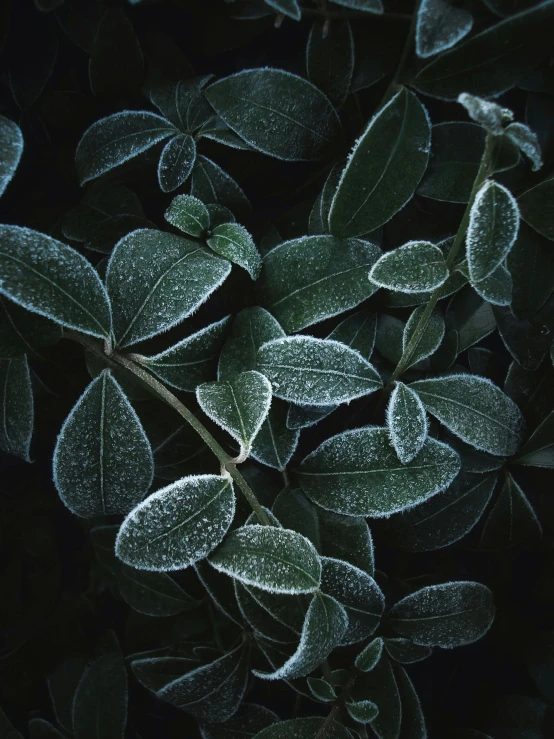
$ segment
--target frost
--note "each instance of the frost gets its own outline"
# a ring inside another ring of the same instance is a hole
[[[368,643],[356,658],[355,663],[356,668],[363,672],[369,672],[376,666],[380,659],[383,649],[383,640],[381,637],[377,637]]]
[[[509,124],[505,130],[505,135],[516,144],[521,151],[528,157],[532,164],[533,172],[541,168],[543,164],[541,156],[541,149],[537,135],[526,125],[518,122]]]
[[[298,21],[301,20],[301,11],[297,0],[265,0],[266,5],[270,6],[279,12],[284,14]]]
[[[383,14],[384,10],[381,0],[332,0],[336,4],[353,9],[376,14]]]
[[[376,704],[369,700],[366,699],[354,702],[347,702],[346,707],[349,715],[357,722],[362,724],[373,723],[378,716],[379,710]]]
[[[307,683],[310,691],[315,698],[323,702],[331,702],[335,700],[337,696],[335,690],[332,685],[325,680],[319,678],[307,677]]]
[[[410,639],[402,638],[385,638],[384,645],[387,652],[392,659],[403,664],[412,664],[423,660],[429,657],[433,651],[431,647],[423,646],[414,644]]]
[[[417,393],[399,381],[391,394],[386,414],[387,427],[389,431],[391,442],[401,462],[408,463],[419,453],[427,437],[428,431],[428,424],[425,409]]]
[[[248,213],[252,208],[244,192],[237,182],[215,163],[202,155],[198,155],[196,159],[192,174],[191,187],[191,195],[205,203],[214,203],[223,205],[229,208],[234,212],[243,212]]]
[[[445,334],[445,323],[440,310],[435,310],[429,318],[419,342],[417,343],[411,356],[409,366],[412,366],[434,354],[440,346]],[[412,313],[405,326],[402,338],[402,347],[404,353],[414,333],[425,310],[426,306],[422,305],[415,309]]]
[[[300,435],[300,429],[289,429],[286,424],[289,406],[279,399],[273,399],[269,413],[253,443],[251,455],[255,460],[265,465],[281,471],[286,468],[297,447]]]
[[[285,333],[275,318],[265,309],[258,307],[250,307],[239,312],[232,323],[231,334],[225,343],[220,355],[218,373],[218,380],[228,379],[239,372],[257,369],[257,353],[259,348],[269,341],[284,337]]]
[[[432,56],[452,47],[469,33],[473,24],[473,19],[470,13],[463,9],[454,6],[445,0],[422,0],[418,13],[416,29],[416,54],[421,58],[426,58]]]
[[[436,289],[445,283],[449,275],[449,271],[440,248],[427,241],[413,241],[384,254],[374,265],[369,274],[369,279],[378,286],[409,294],[425,292]]]
[[[154,493],[132,510],[121,525],[116,541],[116,555],[124,562],[138,569],[154,571],[167,571],[183,569],[207,556],[221,541],[230,527],[235,511],[235,498],[230,478],[213,475],[201,475],[186,477]]]
[[[517,237],[520,219],[518,205],[511,193],[503,186],[489,179],[479,190],[472,205],[466,239],[466,244],[470,281],[474,283],[478,283],[491,275],[499,267],[510,251]]]
[[[381,379],[374,367],[357,352],[340,342],[327,339],[319,339],[309,336],[294,336],[268,342],[258,349],[258,367],[268,378],[272,385],[274,396],[296,403],[326,406],[337,403],[343,403],[374,392],[382,386]]]
[[[192,171],[196,157],[196,146],[193,137],[188,134],[181,134],[171,139],[165,146],[161,154],[158,165],[158,180],[161,188],[164,193],[172,192],[186,182]]]
[[[119,513],[125,514],[141,501],[151,485],[153,477],[153,460],[151,448],[137,415],[117,382],[107,369],[99,377],[92,381],[72,410],[61,429],[54,452],[53,467],[54,481],[62,502],[77,516],[88,517]]]
[[[24,143],[23,137],[20,129],[14,122],[0,115],[0,196],[3,194],[7,186],[13,177],[18,166],[22,155]]]
[[[0,421],[0,448],[6,452],[20,457],[30,463],[30,446],[33,429],[34,417],[34,407],[30,373],[26,356],[22,355],[11,359],[0,360],[0,406],[2,410]]]
[[[234,223],[224,223],[213,228],[207,240],[208,246],[217,254],[228,259],[245,269],[254,281],[258,278],[261,268],[261,257],[249,232],[241,225]]]
[[[472,119],[487,130],[495,135],[502,135],[504,131],[504,124],[509,121],[513,120],[514,115],[509,109],[503,108],[495,103],[467,93],[461,93],[458,97],[458,102],[464,106]]]
[[[298,475],[301,486],[310,499],[323,508],[347,515],[359,516],[384,517],[419,504],[448,487],[460,470],[459,456],[448,446],[431,438],[427,439],[418,455],[408,464],[401,464],[389,440],[388,432],[385,428],[366,427],[345,432],[329,438],[303,460],[298,471]]]
[[[210,226],[210,215],[206,206],[199,200],[191,195],[177,195],[171,202],[169,207],[164,214],[166,221],[186,234],[190,235],[197,238],[202,238]]]
[[[499,306],[507,306],[511,304],[513,287],[512,276],[504,264],[500,264],[490,275],[482,280],[476,282],[472,282],[472,286],[479,296],[491,304]]]
[[[318,508],[319,528],[321,543],[321,553],[327,557],[338,559],[349,562],[374,577],[374,547],[371,532],[364,518],[360,517],[344,516],[328,511],[322,508]]]
[[[227,261],[215,256],[197,242],[183,237],[151,229],[140,229],[129,234],[119,241],[111,255],[106,274],[106,282],[113,309],[113,324],[115,337],[118,345],[124,347],[166,331],[194,312],[224,281],[230,273],[231,265]]]
[[[251,525],[234,530],[226,539],[224,543],[209,559],[210,564],[216,569],[237,579],[242,583],[255,586],[272,593],[309,593],[318,589],[321,577],[321,564],[319,556],[313,544],[304,536],[296,532],[271,526]]]

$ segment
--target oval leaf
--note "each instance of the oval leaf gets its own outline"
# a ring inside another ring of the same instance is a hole
[[[0,116],[0,196],[3,194],[7,186],[13,177],[20,161],[23,150],[24,143],[22,134],[18,125],[4,116]]]
[[[543,537],[542,527],[533,508],[524,492],[512,476],[507,472],[505,481],[497,500],[489,514],[485,523],[480,542],[482,548],[488,550],[500,550],[515,546],[536,545]]]
[[[357,669],[363,672],[370,672],[377,664],[381,657],[384,643],[382,637],[377,637],[369,642],[357,656],[355,662]]]
[[[421,58],[429,57],[439,53],[453,46],[468,34],[472,27],[473,21],[471,14],[462,8],[455,7],[445,0],[422,0],[418,13],[416,29],[416,53]]]
[[[208,210],[204,204],[199,200],[191,195],[177,195],[172,201],[164,216],[169,223],[183,232],[197,238],[202,238],[210,225],[210,215]]]
[[[306,65],[308,79],[328,96],[336,105],[340,106],[348,95],[354,68],[354,40],[349,20],[339,21],[327,27],[322,19],[314,22],[309,35],[306,51]]]
[[[196,157],[196,146],[194,138],[188,134],[181,134],[171,139],[165,146],[160,156],[158,167],[158,179],[160,187],[164,193],[171,192],[181,186],[188,178],[192,171]]]
[[[207,241],[208,246],[217,254],[244,268],[249,274],[253,280],[257,279],[261,269],[261,257],[249,232],[241,225],[234,223],[224,223],[213,228]]]
[[[369,279],[378,286],[408,294],[424,292],[435,289],[445,283],[449,276],[449,272],[441,249],[430,242],[422,241],[412,241],[385,254],[376,262],[369,274]]]
[[[412,366],[434,354],[440,346],[445,334],[445,323],[440,310],[434,310],[429,318],[422,335],[414,348],[409,361],[409,366]],[[425,310],[425,306],[419,306],[412,313],[404,329],[402,339],[402,351],[405,352],[410,341],[414,333]]]
[[[256,306],[244,309],[235,317],[231,330],[231,334],[225,343],[220,356],[218,374],[220,380],[229,378],[235,374],[246,371],[257,369],[257,352],[262,345],[272,340],[284,337],[285,333],[274,317],[265,309]]]
[[[420,451],[427,437],[428,431],[428,424],[425,409],[417,393],[399,381],[392,392],[387,410],[386,419],[392,445],[402,463],[409,463]]]
[[[2,410],[0,421],[0,448],[6,452],[20,457],[30,463],[30,446],[33,429],[34,415],[34,407],[30,373],[26,355],[21,355],[12,359],[0,360],[0,406]]]

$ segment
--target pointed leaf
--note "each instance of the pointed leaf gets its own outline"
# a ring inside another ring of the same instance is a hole
[[[298,471],[301,486],[310,499],[323,508],[348,515],[382,517],[411,507],[426,500],[447,487],[458,474],[460,467],[459,457],[451,448],[433,439],[427,439],[420,452],[408,465],[400,463],[389,440],[387,429],[367,427],[342,433],[330,438],[304,459]]]
[[[518,122],[514,122],[507,126],[505,130],[505,134],[526,156],[531,162],[533,171],[539,170],[542,166],[541,148],[538,137],[527,125]]]
[[[455,7],[445,0],[423,0],[418,11],[416,30],[416,53],[421,58],[427,58],[450,48],[467,35],[472,28],[473,20],[471,14],[462,8]]]
[[[445,283],[449,275],[448,269],[441,249],[430,242],[422,241],[412,241],[390,252],[385,253],[372,268],[369,275],[370,280],[377,285],[392,290],[410,294],[433,290]]]
[[[373,577],[374,573],[374,547],[370,529],[363,517],[343,516],[318,507],[317,512],[319,520],[319,531],[321,542],[321,553],[327,557],[343,560],[366,572]]]
[[[522,449],[516,461],[519,465],[550,468],[554,467],[554,411],[552,411],[540,424],[526,442]]]
[[[334,687],[324,679],[309,677],[307,679],[308,686],[313,696],[318,700],[324,702],[333,702],[337,696]]]
[[[408,463],[419,453],[427,437],[428,431],[428,424],[425,409],[416,392],[399,381],[391,394],[386,416],[391,442],[401,462]]]
[[[323,19],[314,22],[309,35],[306,51],[306,65],[308,79],[328,96],[339,107],[347,97],[354,69],[354,39],[349,21],[339,21],[326,28]]]
[[[362,700],[360,701],[350,701],[346,703],[347,712],[354,721],[364,724],[372,723],[378,717],[379,710],[376,704],[369,700]]]
[[[106,277],[106,282],[114,313],[114,332],[117,343],[122,347],[128,346],[167,330],[194,312],[223,282],[229,274],[231,268],[228,262],[215,256],[197,242],[183,237],[150,229],[140,229],[123,238],[116,246],[109,261]]]
[[[0,448],[6,452],[20,457],[27,462],[31,461],[29,454],[34,420],[34,407],[30,373],[26,355],[21,355],[12,359],[0,360],[0,406],[2,410],[0,421]]]
[[[356,658],[355,665],[357,669],[363,672],[369,672],[376,666],[380,659],[383,649],[383,640],[381,637],[377,637],[366,645]]]
[[[202,238],[210,226],[210,215],[208,210],[204,204],[199,200],[191,195],[177,195],[171,202],[169,207],[164,215],[166,221],[186,234],[190,235],[197,238]]]
[[[286,420],[287,428],[293,430],[300,430],[314,425],[328,416],[340,406],[336,404],[322,406],[306,405],[300,405],[290,404]]]
[[[552,200],[554,192],[554,177],[542,182],[527,190],[518,197],[517,203],[521,211],[521,217],[536,231],[550,240],[554,240],[554,227],[552,224]]]
[[[542,539],[542,528],[534,510],[524,492],[512,476],[508,472],[505,481],[497,500],[487,518],[482,534],[480,544],[483,549],[492,550],[499,550],[514,546],[534,545]]]
[[[251,209],[250,203],[244,192],[238,183],[218,165],[202,155],[198,155],[196,159],[192,174],[191,187],[191,195],[205,203],[218,203],[231,209],[235,215],[244,214],[248,215]]]
[[[279,720],[276,714],[263,706],[251,703],[244,702],[234,716],[221,724],[201,724],[200,728],[203,739],[245,739],[245,737],[253,737],[258,735],[261,730],[274,724]]]
[[[234,223],[224,223],[213,228],[207,241],[208,246],[217,254],[244,268],[249,274],[253,280],[257,279],[261,269],[261,257],[249,232],[241,225]]]
[[[4,116],[0,116],[0,196],[3,194],[7,186],[13,177],[20,161],[23,150],[24,143],[22,134],[18,125]]]
[[[101,736],[107,739],[123,739],[127,720],[128,689],[127,678],[123,657],[120,652],[111,652],[96,659],[84,673],[76,690],[73,706],[73,725],[76,739],[97,739]]]
[[[351,348],[359,352],[363,357],[369,361],[373,352],[376,337],[377,321],[377,314],[364,309],[352,315],[345,319],[331,332],[327,338],[342,342]]]
[[[255,460],[265,465],[281,471],[285,470],[298,445],[300,433],[298,429],[289,429],[286,424],[289,406],[281,400],[274,398],[268,415],[264,422],[253,443],[251,455]]]
[[[219,380],[228,379],[233,375],[241,372],[258,369],[257,364],[257,353],[259,348],[269,341],[284,337],[285,333],[274,317],[266,310],[257,306],[244,309],[240,311],[234,320],[231,329],[231,334],[225,343],[220,356],[218,374]]]
[[[511,308],[514,315],[523,320],[531,318],[545,303],[554,290],[554,251],[550,243],[543,237],[534,231],[525,223],[521,223],[517,239],[507,259],[506,265],[512,277],[513,285]],[[533,289],[528,288],[532,283]]]
[[[384,645],[389,656],[395,661],[404,664],[412,664],[423,660],[429,657],[432,653],[432,648],[415,644],[409,639],[401,638],[385,638]]]
[[[161,190],[165,193],[172,192],[183,184],[188,178],[192,171],[196,157],[196,146],[194,138],[189,134],[181,134],[171,139],[165,146],[160,156],[158,167],[158,179]]]
[[[251,585],[241,585],[241,588],[246,591],[257,604],[262,608],[280,625],[287,627],[289,636],[293,634],[293,641],[296,641],[301,632],[305,619],[308,603],[294,595],[279,594],[271,593]]]
[[[120,594],[128,605],[138,612],[149,616],[162,617],[172,616],[197,607],[201,603],[187,594],[169,575],[161,572],[145,572],[123,565],[120,569],[118,578]]]
[[[410,360],[410,367],[434,354],[441,344],[445,334],[445,323],[440,310],[435,310],[429,318],[423,333],[415,348]],[[410,340],[415,332],[425,308],[423,305],[414,310],[405,326],[402,339],[402,349],[405,351]]]

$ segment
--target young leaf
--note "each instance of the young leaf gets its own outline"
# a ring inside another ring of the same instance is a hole
[[[207,239],[207,243],[211,250],[244,268],[249,274],[253,280],[257,279],[261,269],[261,258],[252,237],[244,227],[235,223],[226,223],[217,226],[211,230],[210,235]]]
[[[513,119],[514,115],[510,109],[504,108],[492,101],[487,100],[464,92],[458,96],[458,102],[465,107],[470,117],[488,132],[500,137],[504,130],[504,124]]]
[[[272,312],[287,332],[291,333],[355,307],[372,295],[378,289],[367,280],[368,270],[375,264],[381,253],[380,249],[369,242],[356,239],[341,240],[328,235],[302,237],[281,243],[264,257],[259,293],[268,309]]]
[[[366,572],[372,577],[374,576],[374,548],[371,533],[366,521],[363,517],[343,516],[321,508],[316,508],[319,520],[319,532],[321,543],[321,553],[327,557],[343,560]]]
[[[146,151],[164,139],[180,132],[166,119],[154,113],[143,111],[130,111],[126,110],[101,119],[92,124],[84,133],[77,147],[75,161],[81,185],[102,175],[119,165]]]
[[[490,381],[484,378],[467,374],[457,374],[413,382],[410,386],[418,394],[428,411],[456,435],[470,445],[494,455],[513,455],[520,446],[524,425],[522,414],[516,404]]]
[[[209,559],[210,564],[216,569],[229,575],[247,585],[252,585],[272,593],[311,593],[319,588],[321,577],[321,561],[314,546],[307,538],[295,532],[270,526],[250,525],[235,530],[229,535],[223,544]]]
[[[219,360],[218,377],[221,381],[241,372],[257,369],[257,352],[262,345],[270,341],[284,337],[285,333],[274,317],[265,309],[258,307],[252,307],[241,310],[234,320],[231,329],[231,334],[224,344]]]
[[[351,692],[350,700],[368,700],[369,695],[372,702],[378,706],[379,712],[371,725],[371,729],[379,739],[391,739],[399,736],[400,730],[402,711],[399,692],[390,660],[384,652],[374,669],[359,676]]]
[[[518,198],[517,203],[521,211],[521,217],[536,231],[550,240],[554,240],[554,228],[552,218],[552,201],[554,193],[554,177],[547,179],[522,193]]]
[[[275,395],[288,401],[316,405],[326,405],[345,402],[372,393],[382,386],[380,376],[370,363],[357,352],[339,342],[314,338],[307,336],[297,336],[270,341],[258,350],[258,367],[270,380]]]
[[[244,70],[214,83],[206,91],[207,99],[226,124],[255,149],[271,156],[288,161],[318,159],[322,150],[334,140],[340,129],[340,122],[332,105],[325,95],[313,85],[302,78],[279,69],[263,68]]]
[[[234,376],[229,379],[199,385],[196,390],[197,401],[204,412],[216,423],[229,433],[241,445],[240,457],[245,458],[249,455],[253,441],[267,416],[270,408],[272,394],[271,385],[265,376],[256,371],[248,371]]]
[[[500,306],[508,306],[512,301],[512,287],[513,289],[512,276],[504,264],[500,264],[492,274],[480,281],[472,281],[472,286],[479,296],[493,305]]]
[[[158,180],[161,190],[165,193],[171,192],[178,188],[187,180],[191,173],[196,159],[196,146],[194,138],[189,134],[179,134],[171,139],[165,146],[160,156],[158,167]]]
[[[73,249],[50,237],[33,230],[16,226],[0,225],[0,272],[2,276],[0,292],[15,302],[31,311],[47,317],[62,325],[102,338],[109,336],[111,321],[109,301],[102,283],[97,273],[87,260]]]
[[[122,564],[118,574],[119,591],[125,602],[138,612],[149,616],[160,617],[172,616],[197,607],[201,603],[187,594],[170,576],[162,572],[144,572]]]
[[[431,647],[418,645],[414,644],[410,639],[400,638],[387,638],[384,639],[384,645],[389,656],[395,661],[404,664],[410,664],[421,661],[429,657],[433,651]]]
[[[445,283],[449,276],[449,272],[441,249],[429,242],[423,241],[413,241],[384,254],[375,264],[369,274],[369,279],[378,286],[405,293],[417,293],[433,290]]]
[[[231,268],[230,263],[214,255],[195,241],[179,236],[151,229],[140,229],[123,238],[116,246],[109,261],[106,277],[106,282],[114,313],[113,328],[117,344],[121,347],[128,346],[167,330],[194,312],[223,282],[229,274]]]
[[[306,65],[308,79],[321,90],[339,107],[343,104],[348,94],[354,69],[354,40],[349,20],[335,22],[328,29],[322,20],[314,22],[309,34],[306,52]]]
[[[0,360],[0,405],[2,409],[0,428],[0,449],[10,454],[17,455],[27,462],[31,461],[29,454],[33,429],[34,413],[33,397],[30,374],[26,356],[22,355],[11,359]]]
[[[301,11],[297,0],[265,0],[266,4],[283,14],[297,21],[301,20]]]
[[[324,702],[333,702],[337,696],[334,687],[324,679],[309,677],[307,679],[308,686],[313,696],[318,700]]]
[[[381,517],[409,508],[426,500],[447,487],[458,474],[460,467],[459,457],[451,448],[431,438],[427,439],[418,455],[408,464],[400,464],[385,428],[367,427],[341,433],[328,439],[304,459],[298,471],[299,481],[304,491],[311,500],[323,508],[347,515]]]
[[[516,461],[518,465],[550,468],[554,467],[554,411],[552,411],[540,424],[525,443]]]
[[[346,704],[347,711],[351,718],[358,723],[365,724],[371,723],[378,717],[379,710],[376,704],[371,701],[366,699],[367,700],[355,701],[348,701]]]
[[[126,514],[143,499],[153,480],[153,459],[149,441],[136,414],[119,385],[109,371],[105,370],[99,377],[92,381],[72,410],[61,429],[54,452],[53,467],[54,481],[62,502],[75,514],[82,517],[90,517],[120,513]]]
[[[205,203],[220,204],[229,208],[237,215],[249,215],[251,208],[250,203],[244,192],[238,183],[218,165],[202,155],[198,155],[193,169],[191,183],[191,195]]]
[[[355,146],[341,177],[330,208],[329,223],[331,233],[338,237],[358,236],[369,233],[385,223],[410,200],[426,168],[429,154],[431,129],[427,112],[412,92],[402,89],[376,114]]]
[[[425,587],[400,600],[389,612],[390,625],[400,634],[423,646],[439,646],[445,648],[452,648],[475,642],[487,632],[493,622],[495,610],[491,591],[480,583],[469,581],[460,581]]]
[[[355,661],[355,665],[357,669],[363,672],[370,672],[377,664],[381,657],[384,643],[382,637],[377,637],[369,642],[357,656]]]
[[[322,593],[317,593],[313,596],[307,612],[298,647],[294,654],[279,668],[270,674],[256,670],[252,671],[257,677],[268,680],[293,679],[306,676],[315,670],[340,643],[348,624],[348,616],[343,606],[333,598]]]
[[[543,164],[541,154],[541,147],[537,136],[527,125],[517,122],[508,125],[505,130],[505,136],[515,144],[527,157],[531,162],[533,172],[541,168]]]
[[[22,155],[24,143],[22,134],[18,125],[4,116],[0,116],[0,196],[3,194],[7,186],[13,177],[18,166]]]
[[[501,264],[508,254],[516,239],[519,227],[519,211],[516,201],[507,189],[494,181],[488,180],[478,192],[471,209],[469,224],[466,236],[466,245],[470,279],[474,284],[490,276]]]
[[[271,405],[268,416],[265,420],[253,443],[251,455],[255,460],[265,465],[281,471],[285,470],[298,445],[300,433],[298,429],[289,429],[286,424],[289,406],[281,400],[274,398]]]
[[[408,463],[419,453],[427,437],[428,431],[428,424],[425,409],[417,394],[413,390],[399,381],[391,394],[386,416],[387,426],[392,444],[401,462]]]
[[[445,0],[423,0],[418,11],[416,30],[416,54],[421,58],[426,58],[432,56],[452,47],[469,33],[473,24],[473,19],[470,13],[462,8],[455,7]]]
[[[76,690],[73,706],[73,724],[75,736],[81,739],[96,739],[101,736],[116,739],[123,739],[127,720],[128,691],[127,676],[122,654],[118,650],[104,655],[96,659],[84,673]]]
[[[303,717],[282,721],[271,726],[265,729],[256,735],[255,739],[293,739],[314,739],[324,724],[325,719],[318,717]],[[331,725],[326,727],[326,735],[327,739],[350,739],[350,735],[347,729],[341,724],[334,720]]]
[[[429,319],[422,335],[414,350],[410,360],[410,367],[434,354],[440,346],[445,334],[445,323],[440,310],[434,310]],[[405,351],[419,323],[421,317],[426,307],[422,305],[414,310],[405,326],[402,338],[402,349]]]
[[[500,550],[515,546],[534,545],[542,539],[542,528],[534,510],[525,494],[511,474],[507,473],[503,487],[495,504],[488,516],[481,537],[480,544],[483,549],[490,550]]]
[[[169,207],[164,214],[166,221],[186,234],[198,238],[202,238],[210,226],[210,215],[208,210],[204,204],[199,200],[191,195],[177,195],[171,202]]]
[[[265,707],[256,704],[243,702],[237,713],[225,722],[218,724],[200,724],[200,730],[202,735],[202,739],[242,739],[257,736],[259,732],[275,723],[279,720],[277,715]]]

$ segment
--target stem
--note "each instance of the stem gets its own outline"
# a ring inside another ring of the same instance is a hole
[[[463,243],[469,223],[471,209],[476,196],[483,183],[493,171],[496,153],[496,137],[489,132],[486,138],[485,147],[477,175],[474,181],[471,193],[453,244],[446,259],[446,265],[450,271]],[[440,297],[442,285],[434,290],[408,343],[397,366],[390,379],[390,383],[395,382],[408,369],[412,357],[423,335],[430,317]]]
[[[335,719],[343,706],[348,699],[350,691],[352,688],[357,678],[358,673],[356,668],[352,668],[351,676],[341,693],[334,703],[332,708],[321,727],[313,739],[327,739],[327,738],[332,730]]]
[[[122,366],[143,382],[147,388],[181,415],[198,434],[218,459],[221,465],[222,469],[226,470],[245,496],[261,524],[270,526],[270,521],[251,488],[236,467],[235,463],[229,455],[191,411],[168,389],[148,372],[123,354],[113,350],[108,358],[98,343],[86,336],[73,331],[66,331],[65,337],[81,344],[114,366],[114,364]]]
[[[393,77],[387,88],[381,101],[376,111],[377,112],[382,109],[397,90],[403,70],[412,49],[416,29],[418,12],[421,0],[416,0],[414,9],[412,15],[405,17],[411,20],[410,25],[402,53]]]

